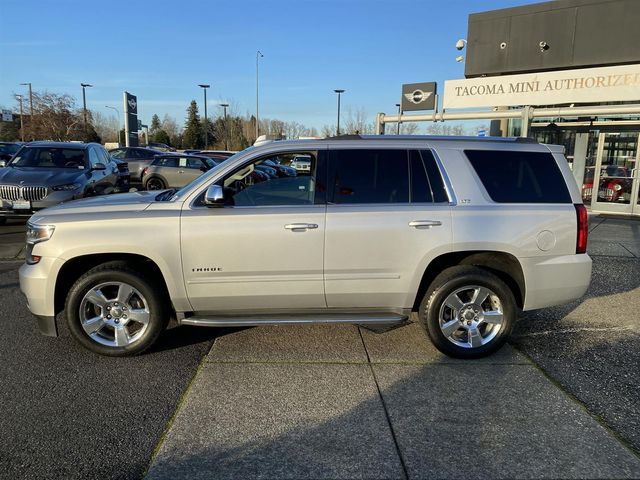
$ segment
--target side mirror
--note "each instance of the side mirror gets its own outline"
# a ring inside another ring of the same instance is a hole
[[[224,205],[224,195],[222,187],[218,185],[211,185],[207,190],[205,194],[204,202],[206,206],[211,207],[218,207]]]
[[[0,168],[5,167],[6,165],[6,161],[4,159],[0,159]]]
[[[93,170],[99,171],[102,170],[106,170],[106,165],[103,163],[96,163],[93,168]]]

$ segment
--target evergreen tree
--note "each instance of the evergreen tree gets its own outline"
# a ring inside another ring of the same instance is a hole
[[[187,118],[182,139],[182,147],[189,149],[198,149],[203,147],[203,131],[198,112],[198,107],[196,101],[192,100],[188,109],[187,110]]]
[[[152,117],[152,119],[150,127],[150,133],[154,133],[161,128],[161,122],[158,115],[154,114]]]
[[[167,132],[161,129],[158,129],[153,137],[154,141],[158,143],[163,143],[167,145],[171,146],[171,140]]]

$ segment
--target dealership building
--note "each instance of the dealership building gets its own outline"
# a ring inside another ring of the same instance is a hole
[[[443,93],[433,112],[416,115],[378,115],[378,129],[383,134],[385,123],[397,121],[439,121],[485,119],[491,121],[490,134],[500,136],[529,136],[541,142],[563,145],[585,203],[598,212],[640,216],[640,56],[640,0],[558,0],[517,7],[471,14],[468,21],[467,39],[457,43],[465,63],[465,79],[445,81]]]

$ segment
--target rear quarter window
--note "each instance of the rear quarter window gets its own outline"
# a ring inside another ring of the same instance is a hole
[[[552,154],[543,152],[499,151],[487,150],[465,150],[464,152],[491,199],[498,203],[573,203],[561,172]]]

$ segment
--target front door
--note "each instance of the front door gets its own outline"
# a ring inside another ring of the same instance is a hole
[[[640,175],[638,167],[640,156],[640,137],[638,133],[623,132],[619,133],[599,133],[595,168],[592,175],[591,190],[591,203],[593,212],[630,214],[640,215],[640,202],[639,198],[640,182]],[[585,188],[589,188],[588,182],[589,178],[585,178]]]
[[[230,312],[299,311],[303,309],[326,309],[323,280],[323,262],[326,208],[323,188],[318,191],[316,177],[319,162],[325,161],[317,152],[302,152],[313,157],[311,175],[299,175],[291,168],[289,176],[273,178],[255,173],[255,166],[268,159],[287,157],[283,155],[262,157],[242,166],[216,183],[224,187],[226,205],[219,207],[206,207],[202,198],[184,207],[181,219],[181,244],[184,276],[189,299],[195,311],[219,313]]]

